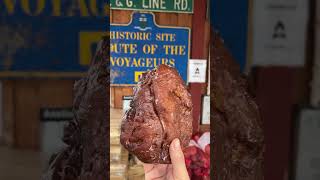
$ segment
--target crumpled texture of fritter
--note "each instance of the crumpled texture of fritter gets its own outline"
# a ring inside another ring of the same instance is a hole
[[[131,107],[124,116],[122,123],[120,140],[122,145],[132,153],[138,157],[143,163],[163,164],[167,164],[171,163],[169,152],[169,146],[173,139],[178,138],[180,139],[182,147],[186,147],[189,143],[192,133],[192,109],[193,107],[190,93],[188,91],[182,79],[174,68],[165,65],[161,65],[156,69],[148,72],[144,74],[134,92],[134,98],[131,103]]]
[[[240,69],[227,49],[218,34],[213,33],[211,51],[210,70],[212,79],[211,90],[211,115],[213,131],[211,139],[213,140],[213,178],[220,180],[263,180],[263,164],[264,142],[264,137],[262,121],[260,116],[259,109],[253,97],[250,93],[247,79],[240,71]]]

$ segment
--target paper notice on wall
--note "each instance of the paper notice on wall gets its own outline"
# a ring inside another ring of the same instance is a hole
[[[204,96],[203,98],[202,107],[202,111],[201,124],[210,124],[210,96]]]
[[[308,15],[308,1],[302,0],[260,0],[254,2],[253,17],[253,65],[273,65],[296,66],[300,66],[304,65],[305,59],[305,46]]]
[[[205,83],[206,81],[207,60],[194,59],[190,59],[189,61],[188,72],[188,82],[195,83]]]

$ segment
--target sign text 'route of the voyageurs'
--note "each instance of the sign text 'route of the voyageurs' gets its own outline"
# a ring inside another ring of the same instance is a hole
[[[133,85],[137,83],[142,73],[155,68],[161,64],[166,64],[176,68],[186,83],[187,79],[187,71],[190,48],[190,28],[159,26],[154,22],[154,14],[150,13],[140,13],[136,12],[132,14],[132,19],[130,23],[125,25],[123,24],[111,24],[110,29],[110,58],[111,72],[110,77],[112,85]]]

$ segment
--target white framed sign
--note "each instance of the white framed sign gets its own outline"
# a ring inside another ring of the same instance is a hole
[[[253,65],[262,66],[278,65],[291,66],[303,66],[305,62],[305,50],[307,30],[308,14],[308,1],[304,0],[259,0],[254,3],[253,12]]]
[[[210,96],[203,96],[202,107],[202,113],[201,124],[210,124]]]
[[[197,59],[191,59],[189,60],[188,71],[188,82],[191,83],[205,83],[206,81],[206,76],[207,60]]]

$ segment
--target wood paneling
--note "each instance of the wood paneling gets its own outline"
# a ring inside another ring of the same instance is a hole
[[[5,139],[7,144],[11,144],[18,148],[39,150],[40,146],[41,131],[40,126],[40,108],[68,107],[72,107],[73,95],[73,88],[74,80],[9,80],[4,82],[4,113],[6,138]]]
[[[114,94],[115,92],[113,87],[110,87],[110,106],[111,108],[115,108],[114,105]]]
[[[23,148],[38,149],[39,147],[39,135],[40,125],[39,120],[40,122],[39,111],[39,101],[37,98],[38,93],[36,88],[35,90],[35,82],[21,81],[16,84],[15,89],[15,142],[15,146],[19,148]]]
[[[111,87],[111,91],[114,92],[110,95],[112,96],[114,96],[110,98],[114,100],[113,101],[112,103],[114,108],[121,109],[122,107],[122,100],[123,96],[129,96],[133,95],[133,88],[131,87],[123,87],[117,86],[119,87]]]
[[[14,116],[14,82],[12,81],[3,81],[3,102],[2,108],[3,106],[3,110],[4,134],[4,141],[6,145],[12,146],[14,143],[14,120],[13,122]]]

